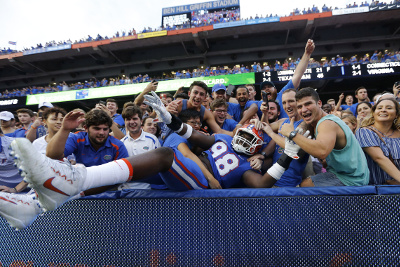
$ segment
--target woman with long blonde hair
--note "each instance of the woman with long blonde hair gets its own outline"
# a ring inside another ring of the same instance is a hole
[[[394,99],[381,99],[372,108],[372,112],[371,117],[367,118],[363,121],[362,126],[356,133],[356,137],[364,151],[367,158],[370,174],[370,184],[396,184],[400,183],[400,126],[400,105]]]

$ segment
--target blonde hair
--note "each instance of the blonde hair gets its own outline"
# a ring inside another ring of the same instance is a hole
[[[348,119],[349,122],[355,126],[357,126],[357,120],[355,116],[353,115],[345,115],[341,117],[342,121],[344,119]]]

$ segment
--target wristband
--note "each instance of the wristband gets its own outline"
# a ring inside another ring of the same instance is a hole
[[[267,170],[267,173],[276,180],[279,180],[285,171],[286,169],[278,164],[279,163],[275,163],[274,165]]]
[[[193,129],[190,125],[185,125],[187,126],[186,132],[184,135],[180,135],[184,138],[187,139],[191,137]]]
[[[36,129],[37,129],[37,127],[31,126],[31,128]]]
[[[168,127],[175,132],[177,132],[177,133],[183,129],[183,123],[179,118],[172,114],[171,115],[171,123],[167,124]]]
[[[18,189],[17,191],[16,187],[12,188],[15,190],[15,193],[18,193]]]

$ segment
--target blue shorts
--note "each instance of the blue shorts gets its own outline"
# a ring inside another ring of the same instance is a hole
[[[326,173],[320,173],[310,177],[312,181],[316,187],[336,186],[345,186],[339,179],[335,174],[328,172],[324,172]]]
[[[195,162],[190,159],[185,157],[175,148],[173,148],[174,152],[174,160],[171,167],[168,171],[159,173],[162,179],[169,189],[179,191],[183,191],[197,189],[208,189],[208,182],[202,172],[199,166]]]

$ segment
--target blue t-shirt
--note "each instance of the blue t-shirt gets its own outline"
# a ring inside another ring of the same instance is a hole
[[[87,167],[100,165],[106,163],[119,159],[126,158],[129,156],[126,148],[124,144],[119,140],[112,136],[108,137],[104,145],[97,151],[93,148],[89,140],[88,133],[86,132],[79,132],[75,134],[70,134],[68,138],[65,146],[64,155],[67,156],[74,154],[76,157],[76,162],[83,164]]]
[[[121,126],[125,126],[125,123],[123,118],[122,115],[118,114],[114,114],[113,118],[112,116],[113,121],[117,123],[117,124]]]
[[[280,179],[275,184],[275,186],[282,187],[295,187],[301,183],[302,179],[302,174],[307,164],[309,157],[308,153],[298,160],[294,160],[290,163],[289,167],[283,174]],[[276,143],[275,151],[273,157],[273,163],[276,163],[284,151],[285,150]],[[303,120],[294,122],[294,128],[297,128],[298,126]],[[282,124],[282,125],[286,123],[290,123],[290,119],[288,117]],[[281,134],[278,135],[282,136]]]
[[[242,115],[243,111],[244,110],[251,106],[251,104],[256,103],[258,106],[259,102],[260,101],[249,101],[248,100],[243,108],[237,103],[232,103],[228,102],[228,107],[227,112],[233,119],[234,120],[238,122],[242,119]]]
[[[16,129],[13,133],[9,133],[5,134],[7,136],[17,138],[24,138],[26,134],[26,130],[23,128],[18,128],[20,129]]]

